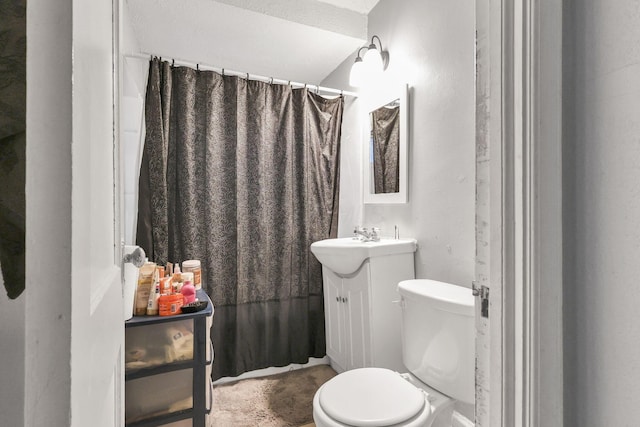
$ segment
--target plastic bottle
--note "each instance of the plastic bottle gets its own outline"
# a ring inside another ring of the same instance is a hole
[[[194,274],[194,278],[193,283],[196,289],[200,289],[202,287],[202,283],[201,264],[200,260],[187,260],[182,262],[182,270],[185,272],[191,272]]]
[[[196,297],[196,291],[194,286],[190,281],[186,281],[183,285],[181,290],[181,294],[183,295],[184,300],[184,304],[188,304],[195,301]]]
[[[147,315],[158,315],[158,302],[160,295],[160,283],[159,281],[154,284],[154,291],[150,294],[147,309]]]
[[[172,294],[168,295],[161,295],[158,301],[159,313],[160,316],[168,316],[182,313],[181,312],[181,308],[184,303],[184,297],[180,294]]]
[[[161,279],[160,292],[161,295],[167,295],[172,293],[172,290],[171,277],[165,277]]]
[[[173,292],[176,293],[180,292],[181,288],[183,285],[183,280],[181,272],[179,263],[177,263],[174,268],[173,277],[172,275],[172,280],[174,288],[173,287]]]
[[[156,265],[155,263],[146,263],[140,268],[139,272],[138,283],[136,291],[135,308],[134,314],[137,316],[146,314],[147,307],[150,294],[152,294],[154,279],[154,273]]]
[[[190,282],[195,286],[194,276],[193,273],[183,271],[182,274],[183,285],[188,281]]]

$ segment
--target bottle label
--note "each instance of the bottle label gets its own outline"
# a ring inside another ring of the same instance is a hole
[[[199,287],[200,287],[201,283],[201,269],[193,269],[192,272],[194,276],[194,286]]]

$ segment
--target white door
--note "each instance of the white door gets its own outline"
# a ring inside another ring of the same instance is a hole
[[[476,3],[476,187],[476,261],[474,286],[478,289],[491,289],[491,304],[488,310],[491,318],[482,315],[482,298],[476,298],[476,385],[475,422],[477,427],[502,426],[502,407],[495,402],[502,403],[494,398],[500,395],[502,368],[501,347],[496,348],[496,344],[501,345],[500,329],[493,331],[490,326],[500,325],[502,313],[501,300],[501,238],[500,233],[502,224],[501,185],[500,167],[500,130],[498,121],[500,96],[491,92],[492,84],[491,78],[496,78],[500,70],[491,70],[494,74],[489,73],[492,49],[497,47],[491,43],[496,37],[490,31],[491,13],[490,0],[485,0]],[[496,390],[492,405],[490,390]]]
[[[122,291],[120,262],[119,183],[116,172],[116,129],[114,107],[117,93],[113,59],[118,50],[117,26],[113,18],[118,16],[117,0],[99,0],[87,1],[73,0],[73,92],[72,99],[73,117],[72,152],[72,295],[71,342],[71,426],[80,427],[123,426],[123,388],[122,349],[124,341],[124,327],[122,317]]]
[[[490,288],[488,312],[477,311],[476,372],[476,426],[548,426],[563,425],[562,283],[562,2],[542,2],[483,0],[476,4],[476,286]]]

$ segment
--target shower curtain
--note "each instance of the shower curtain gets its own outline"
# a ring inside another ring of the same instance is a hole
[[[215,352],[212,378],[235,376],[247,370],[305,362],[311,357],[325,356],[324,319],[321,267],[308,248],[313,241],[336,236],[337,231],[339,151],[343,98],[326,99],[305,89],[299,89],[184,67],[173,67],[168,63],[153,58],[150,67],[145,109],[146,136],[140,175],[137,240],[153,261],[161,264],[199,258],[202,262],[205,287],[215,306],[212,336]]]

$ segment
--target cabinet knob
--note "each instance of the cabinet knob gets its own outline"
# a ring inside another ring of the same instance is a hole
[[[337,296],[336,299],[337,302],[340,302],[340,297]]]
[[[348,302],[347,301],[347,298],[344,298],[343,296],[342,301],[344,303]]]

